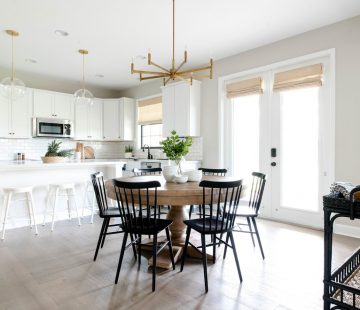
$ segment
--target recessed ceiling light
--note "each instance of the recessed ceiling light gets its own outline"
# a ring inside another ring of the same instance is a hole
[[[54,33],[59,36],[64,36],[64,37],[69,35],[70,34],[66,31],[62,30],[55,30]]]
[[[96,74],[95,77],[100,78],[104,78],[104,75],[100,74]]]
[[[38,62],[34,59],[30,58],[26,58],[25,61],[26,62],[35,64],[36,63]]]

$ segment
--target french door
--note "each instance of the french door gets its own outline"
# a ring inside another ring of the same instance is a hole
[[[230,133],[228,140],[230,147],[226,148],[229,152],[225,160],[233,175],[245,178],[245,183],[252,171],[259,171],[267,174],[267,182],[263,202],[262,215],[273,219],[315,227],[322,227],[322,196],[328,192],[329,186],[333,180],[333,141],[332,107],[330,103],[329,58],[315,59],[323,64],[324,72],[324,81],[321,87],[305,87],[282,91],[273,91],[272,86],[274,74],[277,70],[286,70],[286,68],[278,68],[260,73],[264,84],[264,93],[238,97],[232,99],[227,117],[231,119],[231,124],[225,132]]]

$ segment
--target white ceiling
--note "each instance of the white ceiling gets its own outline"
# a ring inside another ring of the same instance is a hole
[[[76,51],[80,48],[88,49],[90,53],[86,59],[86,79],[91,84],[110,89],[123,89],[138,84],[136,77],[130,75],[130,63],[133,56],[146,55],[149,47],[152,51],[153,61],[169,67],[171,58],[171,0],[1,0],[0,19],[0,67],[9,67],[11,51],[11,41],[3,31],[10,28],[20,32],[20,36],[15,42],[16,69],[74,81],[80,79],[81,69],[81,57]],[[354,0],[233,0],[176,0],[176,49],[177,59],[180,63],[184,47],[188,48],[190,67],[206,63],[211,55],[215,60],[301,33],[360,14],[360,0]],[[69,32],[69,37],[59,37],[54,34],[55,29],[62,29]],[[136,67],[147,68],[146,61],[137,58]],[[26,57],[37,60],[36,64],[25,62]],[[9,72],[0,72],[1,79]],[[102,74],[105,78],[97,78],[96,74]]]

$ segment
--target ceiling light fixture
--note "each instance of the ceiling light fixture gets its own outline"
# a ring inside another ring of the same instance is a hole
[[[36,63],[38,62],[34,59],[30,58],[26,58],[25,61],[26,62],[35,64]]]
[[[24,95],[26,91],[26,87],[23,81],[15,77],[14,60],[14,37],[20,36],[18,32],[14,30],[7,30],[5,31],[12,39],[12,53],[11,58],[12,56],[11,71],[11,76],[5,78],[1,81],[1,85],[0,90],[2,95],[7,98],[11,100],[16,100],[24,96]]]
[[[59,36],[64,36],[64,37],[69,35],[70,34],[66,31],[62,30],[55,30],[54,33]]]
[[[162,71],[156,71],[136,70],[134,67],[134,63],[132,60],[131,67],[131,74],[139,74],[140,81],[161,78],[163,78],[163,82],[164,86],[171,80],[179,79],[187,81],[192,84],[192,78],[207,78],[212,79],[213,75],[213,59],[211,58],[208,66],[196,68],[188,70],[180,71],[183,65],[187,63],[187,50],[184,51],[184,59],[180,65],[176,69],[175,64],[175,0],[173,0],[173,8],[172,12],[173,16],[172,30],[173,28],[172,39],[172,64],[171,69],[167,69],[153,62],[150,51],[149,50],[148,57],[148,65],[151,65],[161,70]],[[208,74],[194,74],[194,72],[199,72],[206,71],[209,70]]]
[[[82,55],[83,59],[83,64],[81,88],[77,90],[74,94],[76,101],[76,103],[80,103],[92,105],[93,103],[94,96],[93,95],[90,91],[85,88],[85,55],[89,54],[88,53],[88,51],[83,49],[80,49],[78,52]]]

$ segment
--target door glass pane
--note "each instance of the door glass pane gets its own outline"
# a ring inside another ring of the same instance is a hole
[[[318,211],[319,205],[319,198],[318,194],[319,190],[319,152],[318,148],[319,132],[319,88],[313,87],[280,92],[280,160],[279,164],[280,174],[280,206],[282,207],[312,211]]]
[[[233,163],[234,175],[243,178],[246,186],[251,180],[251,173],[255,171],[259,171],[259,131],[260,127],[259,100],[259,95],[253,95],[249,96],[242,96],[233,99],[233,138],[234,136],[233,145]]]

